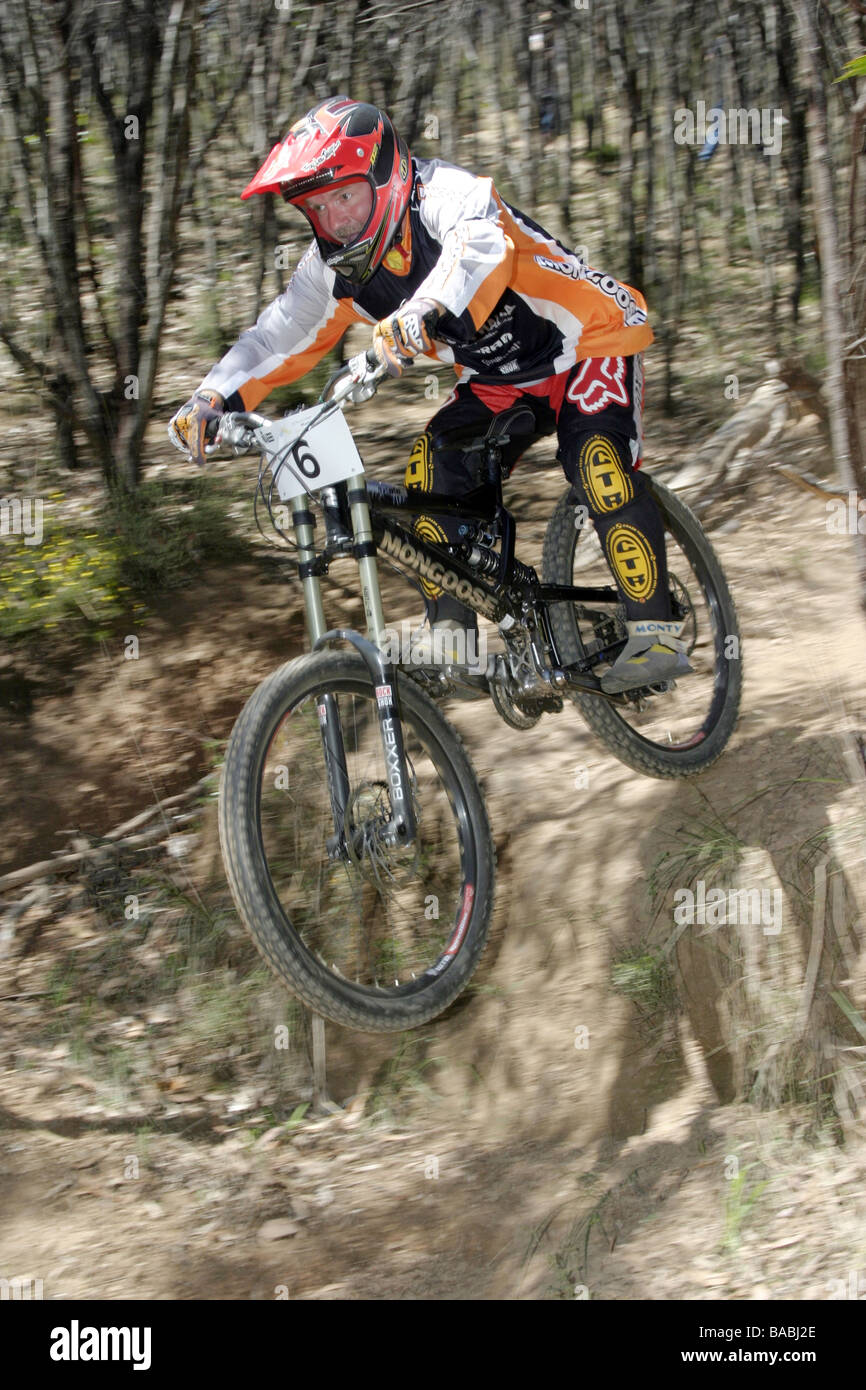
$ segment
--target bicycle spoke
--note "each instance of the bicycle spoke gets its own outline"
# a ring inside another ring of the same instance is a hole
[[[308,949],[341,975],[362,985],[397,986],[417,978],[440,958],[452,932],[463,883],[458,829],[440,775],[417,736],[405,728],[407,764],[418,824],[416,842],[408,851],[387,845],[382,832],[392,814],[375,709],[370,698],[341,694],[335,698],[343,731],[349,789],[342,852],[330,858],[325,845],[335,835],[315,702],[312,697],[296,708],[272,741],[262,770],[260,808],[263,845],[274,889],[295,930]]]

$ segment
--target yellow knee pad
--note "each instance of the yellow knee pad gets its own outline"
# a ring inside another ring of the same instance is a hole
[[[627,597],[639,603],[647,602],[655,593],[658,581],[658,566],[649,541],[634,525],[620,522],[612,525],[605,538],[605,548],[611,568],[623,591]]]
[[[416,439],[411,451],[404,478],[405,486],[411,489],[419,489],[426,492],[431,491],[433,486],[433,463],[432,458],[431,435],[426,431]]]
[[[581,447],[578,459],[578,468],[580,480],[592,509],[600,515],[618,510],[635,497],[635,491],[633,482],[629,472],[623,464],[615,446],[606,435],[594,434],[586,438]]]

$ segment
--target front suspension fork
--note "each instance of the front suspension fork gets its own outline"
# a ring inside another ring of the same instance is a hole
[[[293,520],[299,551],[299,568],[303,585],[308,636],[313,652],[339,641],[347,641],[356,647],[366,662],[374,688],[392,815],[381,833],[387,843],[409,846],[416,835],[416,821],[404,746],[394,666],[384,660],[380,648],[385,632],[375,555],[368,553],[358,559],[369,638],[345,629],[327,630],[319,580],[315,573],[314,518],[304,497],[293,502]],[[327,773],[335,836],[332,845],[335,851],[344,846],[347,829],[347,810],[351,792],[342,726],[337,701],[333,694],[323,693],[316,701]],[[362,475],[348,480],[350,508],[356,547],[366,549],[373,539]]]
[[[381,834],[386,843],[407,846],[415,840],[416,826],[411,786],[408,773],[397,696],[395,667],[385,661],[379,648],[356,632],[342,629],[324,632],[314,645],[315,650],[338,641],[348,641],[360,652],[366,663],[373,683],[392,813],[391,819],[383,828]],[[344,751],[339,778],[330,782],[336,834],[340,837],[345,825],[345,805],[349,790]],[[332,745],[327,742],[332,723],[335,727],[333,746],[342,748],[342,731],[333,696],[325,698],[333,701],[334,717],[326,712],[322,730],[327,760]]]

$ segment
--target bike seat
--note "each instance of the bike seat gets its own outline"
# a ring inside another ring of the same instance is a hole
[[[478,435],[478,425],[473,423],[437,433],[434,445],[459,448],[469,451],[482,448],[485,444],[490,442],[501,445],[507,442],[513,435],[532,434],[536,433],[537,427],[534,413],[529,406],[519,403],[494,416],[485,434]]]
[[[534,412],[529,406],[519,403],[495,416],[488,429],[485,439],[501,443],[506,442],[512,435],[534,434],[538,431]]]

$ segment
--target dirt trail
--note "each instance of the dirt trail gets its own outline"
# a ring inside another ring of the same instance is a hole
[[[232,1053],[228,1086],[202,1080],[219,1048],[193,989],[165,1006],[131,990],[134,973],[161,942],[116,949],[107,981],[111,932],[86,900],[60,916],[37,904],[38,952],[14,944],[0,964],[6,1019],[0,1132],[0,1273],[42,1277],[46,1298],[825,1298],[866,1264],[862,1241],[866,1172],[863,1146],[835,1147],[805,1107],[770,1112],[719,1103],[698,1038],[707,1028],[707,999],[698,992],[656,1028],[633,1000],[611,989],[611,962],[645,939],[662,906],[648,891],[653,867],[672,838],[718,817],[780,868],[809,838],[861,807],[851,790],[839,720],[863,728],[866,663],[847,538],[828,535],[820,499],[767,485],[754,488],[737,530],[715,537],[741,614],[746,665],[743,717],[727,755],[701,779],[680,785],[642,778],[613,760],[570,710],[521,735],[506,728],[490,708],[451,706],[485,786],[501,865],[494,932],[474,989],[443,1018],[404,1039],[370,1038],[327,1027],[329,1093],[346,1111],[285,1126],[283,1119],[310,1094],[303,1045],[274,1062],[271,1032],[286,1003],[276,987],[260,986],[248,1046]],[[63,827],[100,833],[146,803],[195,779],[251,688],[299,639],[284,585],[253,567],[203,577],[145,629],[139,663],[98,659],[58,694],[34,689],[31,708],[4,711],[4,783],[6,868],[61,846]],[[69,1003],[48,966],[94,953],[97,1023],[128,1043],[131,1072],[97,1075],[61,1023]],[[520,553],[536,554],[561,481],[538,472],[525,478]],[[202,893],[220,880],[210,805],[186,870]],[[575,768],[587,769],[586,787],[575,788]],[[731,1156],[743,1175],[732,1186]]]

